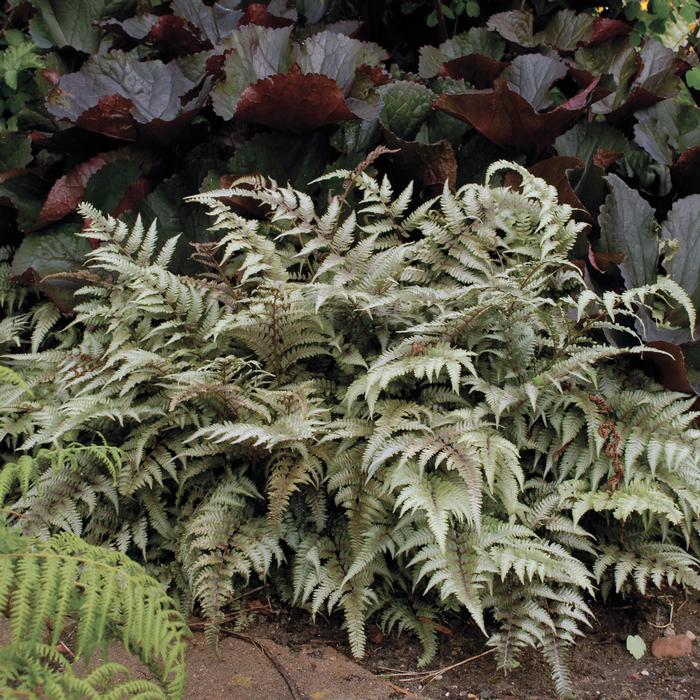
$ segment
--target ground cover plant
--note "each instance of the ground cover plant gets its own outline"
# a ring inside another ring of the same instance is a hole
[[[177,240],[159,247],[156,227],[119,223],[86,204],[81,211],[91,224],[82,235],[98,242],[81,277],[74,320],[58,333],[59,318],[46,314],[47,302],[16,308],[23,293],[6,286],[7,340],[35,346],[5,357],[1,434],[5,446],[26,455],[0,471],[4,503],[19,530],[36,537],[58,528],[136,556],[171,589],[185,610],[194,606],[208,616],[212,641],[227,604],[252,580],[269,579],[290,604],[342,614],[353,654],[363,656],[366,619],[417,634],[425,647],[420,663],[428,663],[436,652],[435,624],[446,612],[465,609],[486,636],[504,670],[514,667],[523,646],[538,647],[550,664],[558,693],[572,694],[565,651],[591,620],[587,601],[594,590],[626,592],[673,584],[698,587],[698,438],[691,398],[665,390],[633,367],[644,346],[620,348],[604,339],[609,330],[634,334],[624,321],[679,306],[694,323],[695,311],[683,289],[669,278],[619,294],[588,290],[579,268],[566,258],[581,228],[550,186],[516,165],[497,163],[487,172],[487,185],[468,185],[411,208],[411,187],[398,192],[359,169],[329,175],[342,186],[318,212],[307,194],[257,178],[194,198],[207,205],[216,242],[197,246],[195,256],[210,271],[199,279],[168,271]],[[241,217],[226,202],[241,195],[255,200],[269,212],[263,221]],[[521,191],[491,185],[490,179],[515,168]]]
[[[115,581],[133,575],[164,610],[204,614],[214,644],[219,624],[245,586],[264,579],[291,605],[340,614],[354,655],[363,654],[367,619],[419,636],[426,665],[436,653],[436,627],[444,616],[464,611],[485,634],[504,670],[514,667],[524,646],[537,647],[549,661],[558,693],[571,694],[565,651],[590,621],[589,596],[675,585],[698,587],[699,492],[695,389],[700,215],[697,2],[662,3],[450,2],[209,3],[196,1],[83,3],[11,1],[2,6],[0,197],[3,245],[0,251],[0,508],[20,540],[9,534],[3,562],[38,561],[49,550],[68,561],[82,551]],[[47,644],[39,625],[27,639],[25,612],[12,601],[51,576],[52,568],[25,571],[11,563],[0,583],[0,598],[13,620],[14,646],[6,653],[21,670],[72,684],[74,674],[44,646],[39,666],[29,669],[28,644]],[[170,698],[181,692],[181,619],[167,612],[170,640],[142,653]],[[108,595],[87,605],[89,631],[98,605],[106,638],[124,633],[123,604]],[[79,630],[83,580],[67,573],[61,583]],[[125,559],[92,546],[117,550],[140,562],[173,599]],[[62,627],[48,596],[41,620]],[[98,693],[117,670],[108,667],[92,681]]]

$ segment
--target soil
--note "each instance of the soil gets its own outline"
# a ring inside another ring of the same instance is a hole
[[[613,700],[700,700],[700,593],[690,593],[670,596],[651,596],[633,601],[609,601],[607,606],[595,609],[596,620],[586,636],[576,644],[570,659],[574,686],[580,699]],[[555,697],[548,667],[537,653],[523,654],[520,667],[506,677],[496,669],[493,655],[485,655],[448,672],[429,684],[402,682],[396,671],[415,670],[420,647],[408,636],[384,638],[378,628],[369,629],[368,653],[361,666],[384,678],[393,685],[421,698],[465,698],[469,700],[548,700]],[[310,625],[304,613],[280,611],[246,629],[247,634],[273,639],[292,653],[304,654],[315,648],[332,648],[348,654],[346,639],[337,621]],[[457,621],[441,635],[440,648],[431,668],[441,668],[487,651],[483,637],[474,625],[462,625]],[[690,631],[699,636],[690,657],[670,659],[655,659],[650,652],[653,639],[671,631],[681,634]],[[647,643],[647,654],[637,661],[625,648],[627,635],[639,634]],[[321,696],[328,699],[385,697],[368,688],[356,695],[338,693]],[[312,697],[310,684],[303,676],[299,681],[301,689]],[[284,700],[292,695],[266,696]]]
[[[188,652],[188,682],[185,700],[385,700],[404,697],[437,698],[463,698],[470,700],[548,700],[555,697],[548,668],[536,653],[523,654],[520,667],[506,677],[495,669],[494,656],[487,654],[447,672],[428,684],[416,681],[409,683],[397,673],[415,670],[419,647],[409,636],[385,638],[377,627],[369,628],[368,654],[360,665],[349,659],[345,635],[337,619],[319,621],[314,625],[303,612],[279,608],[257,599],[250,604],[258,612],[256,621],[239,636],[225,636],[220,640],[218,657],[199,631],[193,635]],[[688,630],[700,636],[700,596],[697,592],[670,596],[650,596],[633,602],[617,601],[596,609],[596,621],[586,637],[578,642],[571,655],[571,669],[578,697],[582,700],[682,700],[700,700],[700,638],[695,643],[691,657],[656,660],[649,652],[654,639],[672,630],[680,634]],[[453,619],[448,627],[441,628],[439,653],[431,668],[439,669],[487,651],[481,633],[473,626]],[[640,634],[649,648],[642,659],[636,661],[624,646],[629,634]],[[110,659],[129,665],[136,674],[146,676],[148,672],[116,645],[110,652]]]

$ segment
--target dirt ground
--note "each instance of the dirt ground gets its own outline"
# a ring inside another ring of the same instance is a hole
[[[546,700],[554,697],[549,671],[537,653],[524,654],[520,668],[505,677],[495,669],[494,658],[488,654],[445,673],[432,682],[403,682],[399,672],[416,670],[418,647],[409,636],[385,638],[377,627],[369,629],[368,653],[361,665],[349,660],[346,640],[338,619],[320,621],[312,625],[307,615],[259,599],[251,602],[260,613],[241,637],[222,637],[218,657],[199,631],[191,639],[187,660],[188,670],[187,700],[376,700],[406,697],[437,698],[465,698],[469,700]],[[695,642],[691,657],[657,660],[648,653],[637,661],[625,649],[627,634],[640,634],[650,650],[652,641],[670,627],[680,634],[689,630],[700,636],[700,593],[686,595],[652,596],[634,602],[616,601],[596,610],[597,620],[589,634],[575,646],[571,660],[575,688],[580,699],[615,700],[700,700],[700,638]],[[475,627],[454,620],[440,633],[441,643],[433,668],[441,668],[484,652],[483,638]],[[118,646],[113,648],[109,659],[128,664],[137,675],[148,673]],[[7,632],[0,624],[0,644]]]
[[[405,683],[398,672],[415,670],[419,648],[409,636],[385,638],[377,627],[368,629],[368,653],[361,665],[351,661],[339,620],[319,620],[313,625],[306,614],[256,600],[254,607],[263,611],[241,638],[222,638],[219,660],[200,633],[195,633],[189,650],[187,700],[379,700],[404,697],[437,698],[465,698],[469,700],[548,700],[555,697],[547,666],[535,652],[523,655],[521,667],[506,677],[495,669],[494,657],[486,655],[443,674],[429,684],[419,682]],[[650,652],[636,661],[624,647],[628,634],[642,635],[650,651],[653,640],[671,629],[680,634],[689,630],[700,637],[700,593],[669,596],[652,596],[632,602],[614,601],[596,609],[596,621],[590,633],[576,645],[570,658],[575,687],[581,700],[700,700],[700,639],[695,642],[693,654],[687,658],[655,659]],[[473,625],[465,625],[455,620],[441,634],[440,649],[432,668],[441,668],[484,652],[483,638]]]

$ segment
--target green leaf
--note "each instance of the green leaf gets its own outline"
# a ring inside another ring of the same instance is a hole
[[[342,153],[364,153],[370,150],[376,145],[381,136],[381,130],[379,129],[377,120],[361,120],[357,121],[348,121],[340,123],[331,137],[331,145],[337,150]]]
[[[39,12],[31,21],[30,28],[32,39],[40,48],[56,48],[70,47],[89,54],[96,53],[100,44],[101,30],[96,24],[106,16],[108,9],[106,0],[74,0],[67,2],[60,0],[33,0],[32,4]]]
[[[11,269],[11,276],[25,283],[32,284],[44,292],[64,311],[71,311],[73,304],[73,294],[78,285],[72,281],[59,279],[43,281],[46,276],[61,273],[72,272],[82,268],[87,254],[91,249],[89,242],[76,234],[81,230],[80,222],[68,222],[58,227],[39,233],[33,233],[26,236],[15,253]]]
[[[654,283],[656,279],[659,254],[654,210],[639,193],[631,188],[618,176],[611,174],[606,179],[610,188],[610,193],[601,208],[598,220],[601,231],[601,251],[611,253],[622,253],[624,257],[619,267],[628,289]]]
[[[599,150],[618,151],[625,151],[628,147],[628,142],[624,135],[616,129],[601,122],[593,122],[583,121],[578,123],[568,131],[558,137],[553,143],[558,155],[576,157],[586,163],[591,161],[595,152]]]
[[[28,41],[23,43],[12,45],[4,49],[0,55],[0,82],[4,82],[7,86],[13,90],[17,90],[19,73],[24,70],[32,68],[39,68],[43,66],[44,62],[43,57],[36,54],[36,47],[32,42]]]
[[[685,77],[686,82],[688,86],[696,90],[700,90],[700,66],[697,66],[686,72]]]
[[[111,212],[116,208],[129,187],[141,177],[142,170],[137,163],[126,160],[119,160],[105,165],[89,180],[83,198],[104,212]]]
[[[382,88],[381,92],[384,102],[380,117],[381,125],[403,139],[413,140],[420,127],[430,113],[434,94],[431,90],[417,83],[406,81],[398,81]]]
[[[0,134],[0,171],[4,171],[23,168],[32,160],[31,143],[31,138],[25,134],[5,132]]]
[[[670,277],[683,287],[691,298],[696,307],[700,307],[700,194],[695,194],[676,201],[662,227],[661,235],[665,240],[677,242],[678,248],[670,259],[664,261],[663,265]]]
[[[643,639],[637,635],[628,635],[626,641],[626,647],[629,653],[637,660],[642,658],[646,652],[646,645]]]
[[[480,14],[480,8],[479,3],[475,0],[469,0],[466,4],[466,9],[467,15],[471,18],[477,18]]]
[[[256,134],[240,148],[229,162],[228,167],[230,173],[234,175],[244,175],[259,173],[274,179],[281,184],[289,182],[295,187],[306,189],[309,183],[323,173],[327,160],[328,147],[325,135],[319,130],[306,137],[277,132]]]
[[[180,235],[171,268],[175,271],[189,273],[199,269],[190,260],[193,250],[189,243],[210,241],[214,235],[207,230],[210,220],[200,206],[184,202],[184,197],[199,193],[208,171],[217,165],[209,152],[204,149],[198,149],[189,154],[188,163],[180,172],[164,181],[140,203],[137,209],[147,225],[157,218],[158,233],[161,244],[173,236]]]
[[[50,183],[33,172],[22,172],[0,183],[0,204],[4,198],[9,201],[17,211],[17,226],[22,231],[29,231],[36,221],[50,188]]]

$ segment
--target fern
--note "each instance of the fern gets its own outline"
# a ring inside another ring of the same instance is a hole
[[[212,640],[227,609],[253,581],[274,579],[291,604],[342,615],[353,654],[363,656],[367,621],[376,617],[387,630],[408,629],[425,644],[420,664],[428,664],[437,649],[434,630],[441,616],[463,608],[476,622],[505,670],[515,667],[522,648],[536,647],[550,665],[558,694],[571,694],[566,653],[588,624],[594,585],[627,593],[670,584],[698,587],[700,543],[700,437],[689,397],[663,390],[634,367],[644,349],[638,333],[649,316],[681,305],[690,320],[695,313],[683,292],[669,280],[620,294],[590,290],[568,255],[581,229],[551,187],[521,167],[499,161],[490,167],[485,185],[470,184],[415,206],[411,187],[398,191],[359,168],[324,175],[331,194],[320,207],[304,193],[259,177],[243,178],[229,189],[198,194],[193,200],[210,208],[212,242],[194,246],[199,275],[181,276],[167,269],[177,241],[160,242],[155,224],[130,226],[82,206],[90,225],[80,234],[97,240],[71,321],[0,279],[0,300],[7,319],[0,376],[0,441],[7,465],[0,474],[0,492],[7,517],[29,534],[81,533],[87,540],[145,560],[171,585],[176,598],[207,617]],[[254,198],[268,213],[264,220],[249,221],[225,203],[234,196]],[[494,185],[506,169],[515,169],[523,182],[518,190]],[[344,182],[342,195],[332,191],[337,179]]]
[[[184,655],[185,623],[159,584],[145,573],[142,568],[119,553],[92,546],[67,533],[42,541],[27,539],[1,524],[0,529],[0,609],[9,610],[10,642],[0,650],[0,685],[20,694],[44,688],[46,693],[59,697],[147,697],[178,698],[182,696],[185,678]],[[76,658],[88,661],[99,646],[104,651],[109,637],[118,639],[150,669],[158,682],[123,678],[126,669],[116,664],[103,664],[83,678],[75,674],[72,666],[56,650],[56,646],[69,625],[74,627]]]

